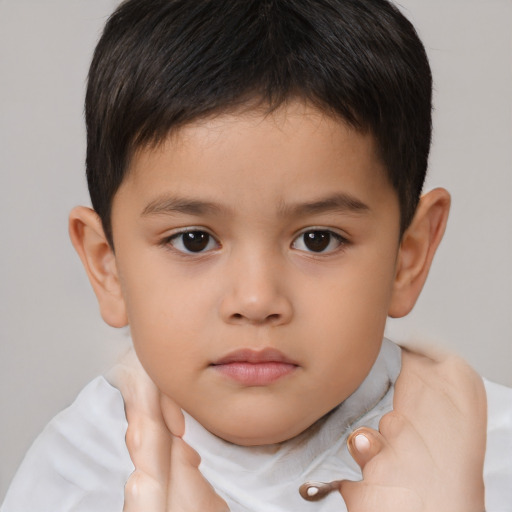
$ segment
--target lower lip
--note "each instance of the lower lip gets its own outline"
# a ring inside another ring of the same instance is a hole
[[[297,366],[289,363],[275,362],[250,363],[246,362],[233,362],[231,363],[221,364],[212,366],[215,370],[229,378],[247,386],[264,386],[272,383],[290,374],[296,370]]]

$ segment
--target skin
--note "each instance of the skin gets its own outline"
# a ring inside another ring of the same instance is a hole
[[[402,362],[402,371],[395,385],[394,410],[382,418],[378,431],[365,427],[355,430],[347,441],[349,451],[362,469],[362,482],[332,482],[331,490],[339,489],[350,512],[374,511],[385,512],[482,512],[484,508],[483,466],[486,431],[486,396],[481,379],[464,361],[452,355],[422,354],[404,351]],[[161,395],[132,352],[112,370],[109,378],[123,393],[128,421],[127,446],[136,469],[126,484],[124,512],[139,512],[150,509],[155,512],[224,512],[229,509],[202,476],[198,468],[200,457],[180,439],[184,430],[184,420],[180,408]],[[165,400],[166,418],[161,417],[161,400]],[[362,437],[367,441],[362,445],[355,440]]]
[[[395,387],[394,410],[382,417],[378,431],[367,428],[357,429],[348,440],[349,450],[362,469],[363,478],[361,482],[343,481],[339,488],[350,512],[361,512],[377,510],[381,512],[481,512],[485,509],[484,496],[483,468],[486,440],[486,394],[481,378],[461,359],[452,355],[428,355],[403,351],[402,370]],[[361,434],[368,440],[363,450],[357,448],[355,440]]]
[[[173,417],[176,404],[221,438],[242,445],[268,444],[287,440],[301,433],[352,393],[362,382],[377,357],[387,316],[403,316],[409,312],[418,297],[445,228],[450,202],[448,193],[440,188],[423,195],[412,223],[400,239],[398,200],[376,151],[372,135],[360,133],[306,104],[293,101],[269,115],[259,111],[220,115],[182,127],[157,148],[141,148],[132,158],[130,169],[113,200],[112,217],[115,253],[109,245],[95,211],[78,206],[70,215],[70,236],[83,262],[97,296],[104,321],[117,328],[129,324],[137,357],[161,396],[159,404],[163,418]],[[246,384],[230,377],[214,365],[237,349],[278,349],[292,369],[271,382]],[[189,252],[183,231],[201,232],[206,243],[200,252]],[[320,250],[306,241],[311,233],[328,241]]]
[[[117,269],[136,353],[158,388],[220,438],[243,445],[276,443],[296,436],[350,395],[365,377],[377,357],[390,304],[397,257],[399,209],[395,194],[375,154],[372,137],[363,136],[314,110],[298,104],[273,115],[223,116],[184,128],[157,151],[141,151],[136,154],[129,173],[114,198],[112,216]],[[210,364],[239,349],[262,350],[276,348],[297,365],[292,373],[266,386],[242,386],[221,374]],[[190,226],[212,235],[212,241],[202,253],[187,254],[178,249],[184,243],[178,238],[173,246],[167,238]],[[314,226],[346,238],[341,244],[333,238],[332,247],[321,254],[306,250],[300,235]],[[325,201],[342,194],[367,205],[364,210],[335,206],[306,209],[306,205]],[[170,201],[214,204],[203,211],[180,211],[165,204]]]

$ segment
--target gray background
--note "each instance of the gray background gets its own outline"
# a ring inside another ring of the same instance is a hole
[[[84,128],[82,119],[84,87],[88,64],[102,25],[117,2],[113,0],[0,0],[0,212],[1,232],[0,271],[0,502],[15,470],[34,437],[57,411],[65,407],[91,378],[104,371],[129,344],[127,333],[103,325],[92,292],[67,236],[67,214],[75,204],[89,204],[84,177]],[[400,342],[427,340],[462,354],[480,373],[492,379],[512,386],[512,200],[512,0],[402,0],[403,11],[416,25],[430,56],[435,79],[435,132],[428,187],[443,185],[453,193],[453,207],[449,226],[422,297],[410,317],[389,323],[388,334]]]

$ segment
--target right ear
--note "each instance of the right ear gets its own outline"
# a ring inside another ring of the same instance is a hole
[[[103,320],[112,327],[125,327],[128,323],[126,309],[118,274],[115,255],[105,235],[100,218],[96,212],[90,208],[79,206],[72,210],[69,217],[69,234],[74,247],[81,260],[97,298]]]

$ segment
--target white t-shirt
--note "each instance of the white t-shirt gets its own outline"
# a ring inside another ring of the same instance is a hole
[[[277,445],[247,448],[228,443],[209,433],[189,415],[185,414],[185,440],[198,451],[202,459],[200,469],[228,504],[232,512],[296,512],[300,511],[343,512],[346,508],[339,493],[332,493],[319,502],[306,502],[298,493],[299,486],[306,481],[360,480],[360,470],[348,453],[345,440],[352,430],[363,425],[377,428],[381,417],[392,409],[393,385],[400,371],[401,358],[398,346],[385,340],[378,358],[369,375],[357,390],[331,413],[294,439]],[[102,377],[98,377],[85,388],[70,407],[55,417],[36,440],[27,454],[12,483],[0,512],[122,512],[124,485],[133,469],[124,438],[127,426],[121,394]],[[512,390],[484,380],[488,399],[488,439],[484,470],[487,512],[512,512]]]

